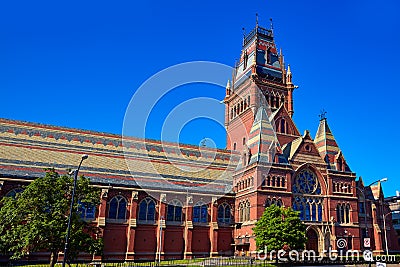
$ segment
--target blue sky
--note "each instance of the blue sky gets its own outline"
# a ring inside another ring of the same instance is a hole
[[[386,195],[392,195],[399,189],[397,153],[400,149],[398,115],[400,40],[400,20],[397,15],[400,5],[397,0],[377,1],[366,0],[310,1],[278,0],[250,1],[156,1],[3,1],[0,5],[0,91],[0,117],[115,133],[121,133],[125,110],[136,89],[147,79],[159,71],[176,64],[196,60],[213,61],[232,65],[240,54],[243,27],[249,30],[255,25],[255,13],[259,13],[261,25],[269,26],[269,17],[273,18],[277,45],[283,49],[286,62],[291,64],[294,82],[300,87],[295,93],[295,121],[301,132],[308,128],[314,137],[318,123],[318,115],[321,109],[326,109],[329,124],[351,168],[368,183],[383,177],[390,178],[384,187]],[[195,85],[179,88],[160,103],[160,111],[153,114],[147,137],[159,139],[162,120],[176,103],[195,97],[223,98],[225,90],[214,86]],[[181,142],[198,144],[202,137],[212,137],[219,148],[225,145],[223,128],[213,122],[195,120],[184,127],[179,137]]]

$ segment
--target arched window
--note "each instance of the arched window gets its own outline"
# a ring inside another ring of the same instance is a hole
[[[248,56],[247,51],[244,52],[243,61],[243,69],[244,71],[247,67]]]
[[[272,178],[272,186],[275,187],[276,186],[275,182],[276,178],[274,175]]]
[[[167,221],[174,222],[181,222],[182,220],[182,204],[179,200],[175,199],[174,198],[167,206]]]
[[[342,159],[339,157],[337,160],[337,169],[338,171],[342,171]]]
[[[231,210],[230,206],[226,203],[222,203],[224,204],[219,205],[218,210],[218,222],[221,223],[230,224],[231,222]]]
[[[336,208],[336,218],[337,216],[336,220],[339,224],[340,223],[342,222],[341,215],[341,206],[339,203]]]
[[[271,206],[271,199],[269,198],[268,197],[265,203],[265,207],[267,207]]]
[[[243,202],[240,202],[239,205],[239,221],[242,222],[244,221],[244,207]]]
[[[342,203],[340,206],[340,223],[345,223],[345,207]]]
[[[202,223],[206,223],[208,220],[208,210],[207,205],[202,202],[198,202],[193,208],[193,222]]]
[[[283,205],[283,203],[281,199],[278,199],[276,203],[276,204],[278,207],[282,207]]]
[[[350,204],[346,203],[348,204],[338,204],[336,210],[337,218],[337,222],[341,224],[345,224],[350,223],[351,219],[350,214]]]
[[[126,215],[127,203],[126,199],[122,196],[120,195],[116,195],[118,196],[113,197],[109,203],[109,207],[108,218],[111,219],[126,219]]]
[[[267,178],[267,186],[270,186],[271,184],[271,178],[269,175]]]
[[[152,198],[148,197],[147,197],[141,201],[139,205],[139,221],[148,222],[152,223],[153,222],[155,221],[155,202]]]
[[[286,123],[284,119],[282,118],[280,122],[280,132],[282,133],[286,133]]]
[[[233,146],[233,150],[236,150],[236,143],[234,143]]]
[[[308,169],[304,169],[297,174],[294,181],[293,187],[293,194],[294,198],[293,205],[293,209],[300,212],[300,216],[301,220],[310,221],[322,221],[323,217],[323,211],[322,207],[323,199],[320,195],[321,195],[321,186],[316,175],[312,171]]]
[[[21,188],[15,188],[11,190],[4,196],[8,197],[11,197],[15,199],[18,193],[20,193],[24,190]]]
[[[245,212],[245,221],[249,221],[250,219],[250,203],[247,199],[246,203]]]
[[[350,223],[350,204],[346,204],[345,211],[345,223]]]
[[[272,62],[272,57],[271,53],[272,55],[270,48],[268,48],[267,53],[267,64],[271,64]]]
[[[282,187],[286,187],[286,182],[284,177],[282,177],[281,181],[281,185]]]
[[[281,187],[281,178],[279,177],[277,177],[276,184],[277,187]]]
[[[81,219],[86,220],[91,220],[95,219],[96,208],[97,207],[93,205],[88,203],[84,203],[80,201],[78,201],[79,206],[78,207],[78,212],[80,215]]]

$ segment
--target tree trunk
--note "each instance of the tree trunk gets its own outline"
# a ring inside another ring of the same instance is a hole
[[[58,260],[58,251],[52,251],[50,257],[50,267],[54,267]]]

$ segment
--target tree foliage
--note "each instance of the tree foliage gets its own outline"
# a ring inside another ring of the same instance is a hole
[[[273,250],[277,251],[282,249],[286,250],[288,249],[299,250],[303,249],[307,240],[305,235],[306,227],[302,221],[300,220],[299,213],[289,207],[287,208],[279,207],[275,205],[271,205],[265,209],[264,213],[258,221],[253,229],[254,234],[256,237],[256,244],[258,249],[262,250],[266,249],[271,252]]]
[[[15,198],[9,197],[3,197],[0,201],[0,247],[3,251],[11,253],[11,259],[18,259],[27,255],[30,253],[40,251],[46,251],[51,253],[50,265],[53,266],[57,260],[57,256],[59,252],[63,251],[66,233],[72,193],[73,181],[73,177],[65,175],[60,175],[53,169],[47,169],[44,177],[35,179],[34,181],[25,187],[23,191],[17,194]],[[74,209],[72,216],[72,225],[69,246],[68,260],[72,260],[79,252],[99,253],[102,249],[102,238],[95,238],[99,232],[98,228],[89,224],[80,218],[78,211],[79,205],[91,205],[98,206],[100,199],[100,193],[98,189],[89,186],[89,179],[81,176],[78,180],[75,198]]]

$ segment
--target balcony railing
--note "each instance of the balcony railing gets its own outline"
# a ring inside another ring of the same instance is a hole
[[[273,34],[272,30],[269,30],[258,26],[252,30],[244,39],[243,44],[244,45],[248,44],[253,38],[256,34],[257,34],[268,39],[272,40],[273,38]]]

